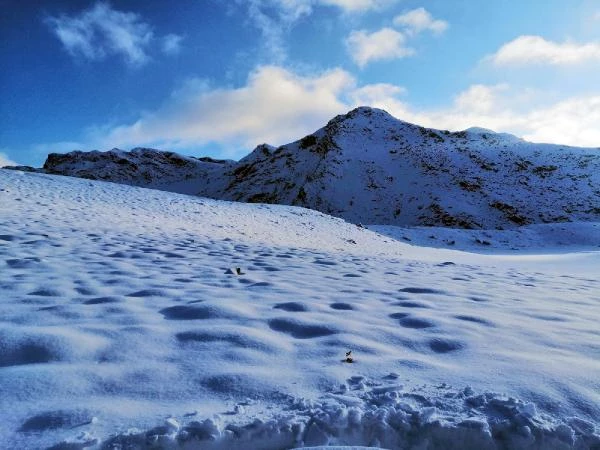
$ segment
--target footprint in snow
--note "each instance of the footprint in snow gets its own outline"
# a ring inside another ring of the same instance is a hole
[[[332,309],[339,310],[354,310],[354,307],[351,305],[347,303],[340,302],[336,302],[329,305]]]
[[[281,309],[285,311],[292,312],[303,312],[308,311],[308,308],[303,303],[297,302],[284,302],[286,303],[281,303],[277,304],[272,308],[277,309]]]
[[[10,259],[6,261],[7,265],[11,268],[16,269],[26,269],[35,267],[39,263],[41,262],[41,259],[36,257],[30,257],[32,258],[14,259]]]
[[[435,327],[435,324],[429,320],[411,317],[406,317],[399,320],[401,326],[407,328],[419,329],[423,329],[433,327]]]
[[[172,320],[186,320],[209,319],[221,317],[214,309],[206,306],[184,305],[178,305],[176,306],[168,307],[160,310],[159,312],[163,315],[165,319]]]
[[[476,323],[488,326],[493,326],[492,323],[484,319],[478,317],[465,315],[456,315],[455,318],[460,320],[469,322]]]
[[[406,287],[408,288],[403,288],[399,290],[401,292],[417,294],[444,294],[445,292],[443,291],[429,288],[415,287]]]
[[[440,354],[452,352],[463,349],[465,346],[465,344],[459,341],[454,340],[445,338],[434,338],[427,343],[430,349],[436,353],[440,353]]]
[[[83,302],[83,304],[88,305],[106,304],[113,303],[117,303],[122,301],[119,298],[111,296],[106,296],[102,297],[98,297],[87,300]]]
[[[391,305],[398,306],[399,306],[407,308],[431,308],[431,306],[420,302],[408,301],[399,301],[401,302],[396,302]]]
[[[145,289],[128,294],[129,297],[138,297],[142,298],[147,297],[167,297],[167,296],[164,291],[163,291],[159,289]]]
[[[92,423],[94,419],[88,412],[82,411],[64,411],[59,410],[55,411],[49,411],[31,417],[23,423],[19,431],[24,432],[37,432],[62,428],[71,428]]]
[[[308,324],[289,319],[281,318],[273,319],[268,321],[269,326],[272,330],[282,332],[288,334],[297,339],[308,339],[336,334],[339,331],[329,326],[312,324]]]

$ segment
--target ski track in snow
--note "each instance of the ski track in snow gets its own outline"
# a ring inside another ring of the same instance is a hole
[[[389,448],[598,448],[600,423],[600,283],[594,275],[600,268],[599,252],[518,258],[414,247],[322,214],[293,207],[237,204],[85,180],[0,170],[0,448],[116,448],[120,445],[196,448],[281,448],[327,444],[378,445]],[[352,350],[353,364],[343,362],[347,350]]]

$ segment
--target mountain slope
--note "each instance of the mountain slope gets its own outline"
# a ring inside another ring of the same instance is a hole
[[[598,219],[600,215],[600,151],[525,142],[513,136],[477,130],[453,133],[424,128],[396,120],[384,111],[368,108],[359,108],[329,122],[326,127],[300,140],[267,153],[266,149],[257,150],[239,163],[236,169],[242,175],[232,181],[221,198],[244,201],[256,200],[305,206],[358,222],[404,225],[427,225],[494,228],[531,223]]]
[[[237,163],[204,161],[181,157],[185,164],[174,163],[163,153],[146,149],[147,159],[138,159],[137,166],[153,166],[153,154],[167,160],[164,172],[156,172],[148,179],[141,169],[125,177],[106,162],[115,158],[108,153],[77,153],[76,157],[50,155],[44,167],[53,173],[104,179],[221,199],[249,202],[275,203],[303,206],[356,222],[411,226],[420,225],[471,228],[507,228],[526,224],[568,221],[592,221],[600,219],[600,150],[526,142],[514,136],[478,128],[457,132],[428,129],[401,121],[378,109],[361,107],[332,119],[325,127],[295,142],[276,148],[263,144]],[[118,152],[118,158],[127,158],[127,152]]]

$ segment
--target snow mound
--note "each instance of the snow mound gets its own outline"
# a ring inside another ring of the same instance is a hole
[[[283,399],[280,412],[264,420],[236,421],[226,416],[217,415],[203,420],[193,417],[169,417],[161,424],[147,430],[131,430],[111,437],[100,443],[101,448],[126,448],[239,449],[257,448],[268,449],[308,448],[313,449],[407,449],[426,448],[430,450],[495,450],[501,448],[520,450],[592,449],[600,445],[600,438],[593,423],[574,417],[561,421],[539,412],[535,404],[489,392],[477,394],[469,386],[459,391],[444,384],[429,388],[425,386],[406,390],[394,382],[398,375],[391,374],[377,382],[358,376],[352,377],[339,389],[313,401],[290,397]],[[233,416],[240,414],[249,402],[242,402],[231,412]],[[75,445],[82,440],[89,443],[90,434],[63,445]]]

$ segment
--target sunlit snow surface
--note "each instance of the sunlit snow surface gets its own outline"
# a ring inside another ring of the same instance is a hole
[[[534,228],[512,236],[511,250],[500,244],[507,236],[490,230],[488,246],[469,234],[439,230],[439,249],[411,246],[412,241],[436,240],[417,230],[386,230],[383,235],[313,211],[290,207],[228,203],[101,182],[0,170],[0,448],[249,448],[286,448],[323,445],[377,445],[384,448],[597,448],[600,444],[600,229],[594,224],[564,224],[547,255],[539,239],[528,248],[528,239],[553,232]],[[487,255],[445,249],[452,237],[457,248],[485,249]],[[572,233],[583,236],[572,249],[567,239]],[[354,363],[342,362],[351,349]]]

